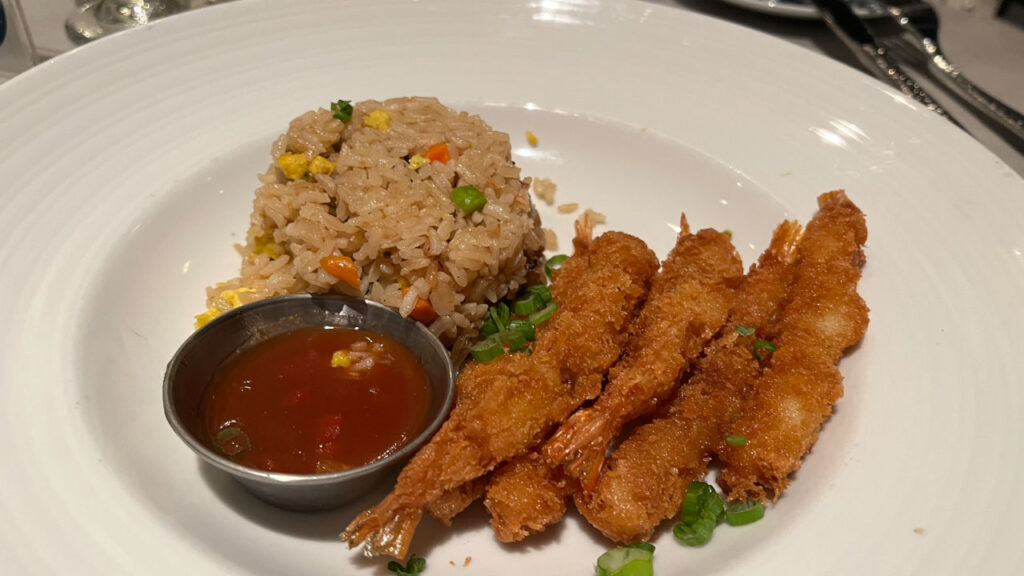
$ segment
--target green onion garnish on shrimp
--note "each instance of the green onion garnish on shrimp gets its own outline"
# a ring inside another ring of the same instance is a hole
[[[653,576],[653,555],[656,547],[648,543],[641,542],[631,544],[627,547],[617,547],[606,552],[598,558],[596,569],[596,576]]]

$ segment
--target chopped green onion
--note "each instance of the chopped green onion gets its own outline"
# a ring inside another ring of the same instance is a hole
[[[502,355],[504,352],[502,344],[497,335],[491,335],[470,347],[470,352],[475,360],[479,362],[487,362]]]
[[[682,522],[690,524],[696,521],[699,515],[705,497],[704,492],[705,483],[693,481],[688,485],[680,511]]]
[[[765,340],[759,340],[754,343],[753,348],[753,355],[760,361],[766,357],[762,355],[761,350],[766,350],[770,354],[776,352],[776,346],[772,342]]]
[[[468,214],[482,209],[486,204],[487,200],[484,194],[474,186],[470,185],[455,187],[451,192],[451,199],[462,212]]]
[[[754,327],[749,327],[741,325],[737,325],[736,332],[741,336],[745,337],[753,335],[757,329]]]
[[[553,301],[542,309],[528,316],[529,321],[536,325],[542,324],[550,319],[554,312],[558,310],[559,307],[557,303]]]
[[[708,498],[705,510],[708,513],[714,515],[716,522],[720,519],[724,513],[724,499],[722,495],[712,489],[712,491]]]
[[[751,501],[733,502],[725,509],[725,519],[728,524],[732,526],[741,526],[755,522],[763,518],[765,511],[763,503],[756,500]]]
[[[732,230],[728,229],[725,229],[721,232],[725,235],[730,239],[734,238],[733,237],[733,233]]]
[[[696,522],[705,505],[708,495],[715,490],[709,484],[698,481],[692,481],[687,488],[681,508],[681,521],[688,524]]]
[[[223,429],[218,432],[215,439],[216,446],[221,452],[230,457],[239,455],[251,449],[251,441],[248,435],[240,427],[232,426]]]
[[[489,317],[493,322],[497,332],[504,331],[507,327],[511,316],[509,306],[503,302],[497,304],[489,307]]]
[[[694,547],[699,547],[705,545],[710,539],[714,529],[717,523],[716,519],[703,517],[693,524],[676,523],[673,527],[673,535],[678,541],[687,546]]]
[[[629,544],[628,548],[634,548],[638,549],[645,550],[653,554],[655,551],[655,546],[648,542],[636,542]]]
[[[426,569],[426,560],[413,554],[405,566],[396,561],[390,561],[387,565],[387,569],[393,572],[398,576],[417,576]]]
[[[748,444],[748,439],[743,436],[739,435],[732,434],[727,436],[725,440],[728,445],[733,446],[744,446]]]
[[[517,352],[526,347],[526,342],[533,342],[537,337],[537,329],[532,322],[525,320],[514,320],[509,323],[509,328],[498,333],[498,338],[503,342],[509,345],[509,349],[513,352]]]
[[[546,305],[552,301],[552,297],[550,289],[548,286],[541,284],[538,284],[527,287],[525,291],[529,294],[537,294],[541,298],[543,305]]]
[[[534,341],[536,336],[536,329],[534,324],[528,320],[516,319],[510,321],[507,331],[512,332],[517,332],[523,335],[526,341]]]
[[[688,487],[681,509],[681,521],[673,527],[673,533],[676,539],[688,546],[702,546],[710,540],[712,532],[724,513],[724,499],[714,488],[704,482],[694,481]]]
[[[617,547],[606,552],[598,558],[596,570],[597,576],[653,576],[653,560],[654,546],[646,543],[636,543],[626,547]]]
[[[484,321],[481,327],[480,332],[481,335],[486,337],[495,334],[499,331],[493,319],[489,315]]]
[[[516,330],[508,329],[499,333],[498,337],[501,342],[508,345],[511,351],[518,351],[524,348],[527,342],[525,334]]]
[[[513,308],[515,315],[527,316],[536,312],[544,307],[544,304],[540,295],[536,293],[527,293],[525,296],[515,301]]]
[[[354,108],[350,101],[344,100],[339,100],[330,104],[330,108],[333,113],[334,118],[345,123],[350,123]]]
[[[548,278],[552,278],[555,271],[560,270],[565,262],[568,258],[568,255],[560,254],[547,259],[545,266],[545,271]]]

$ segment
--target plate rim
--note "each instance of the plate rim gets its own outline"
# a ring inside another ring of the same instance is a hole
[[[130,32],[135,36],[126,36],[120,40],[111,39],[108,48],[100,49],[87,46],[55,59],[50,66],[44,65],[13,81],[0,87],[0,103],[5,102],[5,95],[10,94],[7,101],[17,93],[25,94],[29,89],[39,88],[48,83],[62,70],[73,67],[79,63],[88,64],[94,53],[98,56],[103,53],[125,46],[138,46],[143,44],[146,38],[164,41],[169,37],[179,36],[189,22],[213,21],[216,17],[198,14],[178,22],[169,21],[159,22],[153,28]],[[976,148],[968,143],[974,141],[964,134],[963,140],[958,140],[948,132],[943,136],[944,128],[938,128],[939,139],[947,143],[952,142],[966,148],[973,161],[978,162],[977,168],[981,170],[980,161],[992,162],[985,171],[989,178],[990,183],[1002,178],[1006,187],[1001,193],[1004,197],[1008,194],[1006,190],[1024,190],[1024,181],[997,158],[975,142]],[[684,11],[685,16],[676,14],[669,16],[674,8],[655,7],[632,2],[602,1],[596,3],[600,6],[614,8],[621,7],[627,17],[638,17],[643,13],[644,17],[661,16],[672,19],[680,25],[685,22],[703,24],[713,21],[719,24],[724,24],[713,19]],[[231,3],[220,6],[210,10],[223,11],[223,15],[216,18],[228,19],[229,15],[246,14],[265,6],[280,6],[286,3],[282,0],[278,1],[239,3],[240,8],[234,8]],[[36,320],[47,317],[37,306],[20,315],[13,315],[9,312],[0,313],[0,317],[7,321],[13,320],[18,326],[27,325]],[[915,127],[928,126],[931,120],[923,115],[928,113],[920,109],[915,109],[915,114],[902,116],[897,120],[905,120]],[[759,35],[770,38],[758,32],[752,32],[735,25],[727,24],[735,28],[717,28],[717,30],[728,30],[732,33],[740,34],[741,41],[748,34]],[[0,246],[0,262],[10,262],[13,256],[8,246]],[[817,68],[827,60],[824,56],[815,55],[808,59],[811,68]],[[26,173],[0,168],[0,174],[14,175],[24,181]],[[13,291],[13,284],[10,280],[0,280],[0,286],[5,292],[12,290],[11,294],[17,296]],[[10,209],[0,209],[0,221],[10,222]],[[0,198],[18,200],[15,193],[0,191]],[[57,308],[59,312],[73,309],[73,303],[66,303]],[[5,365],[2,372],[6,377],[13,374],[13,369]],[[327,5],[326,1],[311,1],[308,5]],[[770,37],[771,42],[777,42],[779,46],[784,45],[783,41]],[[44,280],[50,283],[57,281],[48,275]],[[0,111],[0,127],[6,118]],[[832,133],[843,135],[840,127],[833,127],[837,132]],[[888,93],[879,84],[876,88],[883,93]],[[837,68],[827,68],[838,72],[840,64],[833,63]],[[0,533],[10,537],[12,533],[7,530]],[[58,499],[57,503],[69,504],[69,502]],[[512,2],[518,6],[522,6],[523,2]],[[28,542],[37,546],[42,545],[38,542]],[[68,413],[74,416],[74,410],[69,409]],[[10,501],[0,500],[6,506]],[[1016,211],[1019,204],[1010,208]],[[396,5],[406,2],[390,2]],[[145,207],[140,203],[135,208]],[[100,42],[93,46],[104,46]],[[790,55],[794,52],[781,51]],[[21,556],[27,560],[29,556]],[[796,51],[801,49],[793,47]],[[242,4],[247,4],[243,9]],[[10,338],[9,332],[6,336]]]

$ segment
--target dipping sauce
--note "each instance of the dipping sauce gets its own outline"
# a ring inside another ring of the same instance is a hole
[[[392,454],[417,436],[425,428],[430,401],[429,379],[415,356],[396,340],[375,332],[342,328],[303,328],[274,336],[240,352],[222,366],[204,393],[201,408],[208,445],[241,465],[270,471],[299,474],[329,473],[356,467]]]

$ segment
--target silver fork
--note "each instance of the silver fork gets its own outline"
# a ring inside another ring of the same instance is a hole
[[[1003,126],[1024,143],[1024,116],[971,82],[945,55],[939,47],[938,38],[939,21],[935,10],[924,0],[881,0],[881,4],[892,15],[896,22],[912,43],[926,58],[930,67],[938,73],[936,77],[947,86],[957,91],[976,109]]]
[[[867,71],[918,101],[928,109],[946,118],[959,127],[963,127],[939,105],[910,75],[906,74],[900,64],[890,57],[889,50],[882,42],[888,38],[902,36],[902,32],[881,3],[875,2],[868,8],[879,17],[870,19],[871,24],[880,23],[887,29],[876,32],[868,29],[868,22],[857,15],[847,0],[809,0],[819,11],[824,21],[837,37],[851,50]]]

